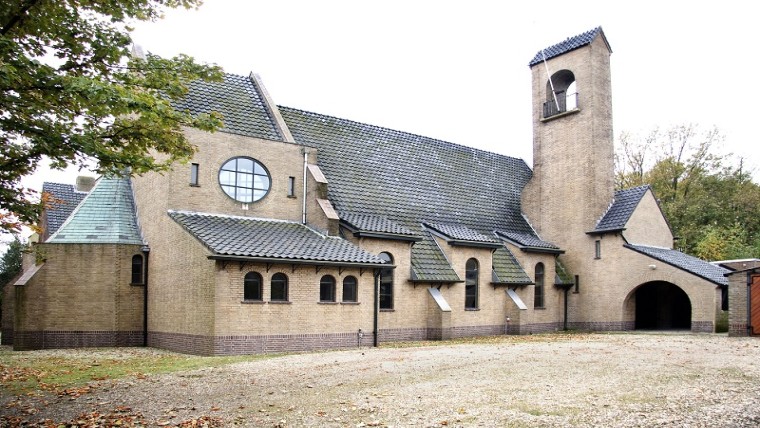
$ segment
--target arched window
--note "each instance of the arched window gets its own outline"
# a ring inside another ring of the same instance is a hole
[[[261,275],[255,272],[250,272],[245,275],[244,280],[244,300],[260,301],[263,299],[262,292],[262,279]]]
[[[132,257],[131,280],[131,284],[144,284],[144,259],[142,255],[135,255]]]
[[[271,280],[270,301],[288,301],[288,279],[286,275],[282,273],[277,273],[272,276]]]
[[[393,268],[382,268],[380,272],[379,281],[379,309],[393,309]],[[393,259],[392,255],[386,252],[382,252],[378,256],[388,264],[393,264]]]
[[[335,294],[336,290],[336,282],[334,277],[330,275],[326,275],[321,278],[320,283],[320,302],[335,302],[336,300]]]
[[[575,109],[578,105],[577,96],[577,87],[574,75],[570,70],[560,70],[553,74],[546,84],[546,101],[544,104],[544,117],[546,118],[566,111]]]
[[[352,276],[346,276],[343,281],[343,285],[342,302],[358,302],[358,292],[357,281],[356,277]]]
[[[479,273],[479,268],[478,261],[472,257],[466,262],[465,301],[465,309],[478,309],[478,295]]]
[[[538,263],[535,268],[535,283],[534,308],[542,308],[545,306],[544,299],[544,267],[543,263]]]

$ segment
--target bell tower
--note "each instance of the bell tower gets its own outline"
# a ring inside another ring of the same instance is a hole
[[[558,244],[572,260],[575,250],[584,250],[589,244],[587,232],[593,229],[612,201],[614,190],[614,157],[612,119],[610,59],[611,51],[601,26],[540,51],[529,64],[532,76],[533,158],[533,176],[522,193],[522,209],[542,239]]]

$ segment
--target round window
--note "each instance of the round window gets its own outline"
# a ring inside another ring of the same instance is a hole
[[[219,174],[219,182],[224,192],[229,196],[239,202],[248,203],[257,201],[263,198],[269,192],[271,180],[269,173],[263,165],[254,159],[246,157],[238,157],[228,160],[221,168]]]

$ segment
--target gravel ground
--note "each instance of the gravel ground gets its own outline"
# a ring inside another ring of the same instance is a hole
[[[494,338],[474,343],[447,343],[431,346],[369,348],[319,353],[288,355],[216,368],[101,382],[89,393],[76,397],[37,397],[39,412],[24,418],[32,424],[43,420],[72,421],[84,413],[121,411],[139,417],[152,426],[188,426],[188,421],[196,421],[197,425],[285,427],[314,426],[356,427],[367,426],[578,426],[680,426],[699,427],[760,426],[760,340],[753,338],[729,338],[724,335],[685,334],[584,334]],[[16,412],[12,397],[1,395],[0,412]],[[84,353],[80,351],[34,351],[49,352]]]

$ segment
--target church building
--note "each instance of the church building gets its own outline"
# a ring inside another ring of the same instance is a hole
[[[223,115],[224,127],[214,134],[187,128],[186,137],[199,148],[192,159],[163,174],[153,173],[135,177],[102,177],[85,189],[51,183],[46,185],[57,201],[43,216],[45,232],[19,278],[4,288],[2,341],[18,350],[86,346],[148,346],[201,355],[264,353],[371,346],[382,342],[547,332],[568,329],[615,331],[642,329],[680,329],[712,333],[723,308],[727,270],[673,250],[673,235],[650,186],[614,191],[610,47],[601,26],[539,51],[529,64],[532,75],[533,169],[523,160],[431,138],[275,104],[258,77],[227,74],[222,82],[193,82],[186,98],[175,107],[198,114],[216,111]]]

